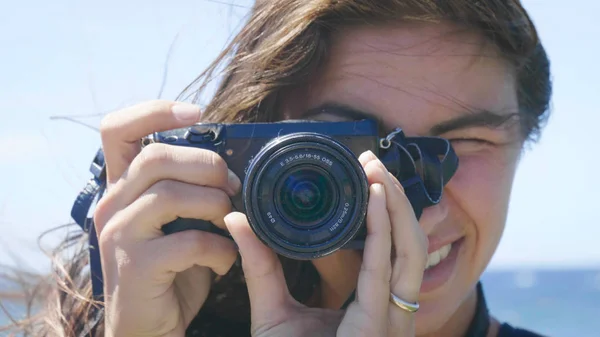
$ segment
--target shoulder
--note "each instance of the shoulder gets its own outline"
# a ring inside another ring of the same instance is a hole
[[[507,323],[504,323],[500,326],[497,337],[545,337],[541,335],[527,330],[526,330],[514,327]]]

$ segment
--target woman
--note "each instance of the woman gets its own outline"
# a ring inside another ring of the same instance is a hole
[[[282,0],[257,2],[246,25],[209,69],[185,92],[199,95],[221,66],[225,66],[225,76],[210,103],[202,111],[194,104],[164,101],[145,102],[108,115],[102,122],[101,133],[107,168],[107,191],[97,206],[94,218],[100,242],[104,278],[105,310],[98,315],[91,309],[89,277],[82,273],[86,254],[70,262],[55,312],[58,318],[42,334],[76,336],[95,323],[97,336],[185,336],[294,336],[534,336],[489,317],[478,281],[494,253],[503,232],[514,173],[524,144],[535,137],[546,118],[551,91],[549,63],[534,26],[517,0],[377,0]],[[449,139],[461,161],[458,170],[446,186],[440,204],[426,209],[418,222],[399,184],[372,153],[363,153],[359,158],[371,185],[367,216],[368,235],[365,251],[342,250],[314,261],[296,261],[277,256],[256,238],[242,213],[231,212],[230,196],[240,192],[241,180],[229,171],[222,159],[210,151],[154,144],[141,149],[138,139],[152,132],[187,126],[200,120],[219,122],[251,122],[306,118],[324,120],[351,120],[365,116],[376,118],[386,130],[401,127],[407,135],[435,135]],[[208,232],[186,231],[164,236],[159,228],[178,216],[208,220],[231,233],[235,242]],[[340,309],[356,288],[356,298],[345,311]]]

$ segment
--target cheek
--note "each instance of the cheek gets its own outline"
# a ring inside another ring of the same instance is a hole
[[[454,177],[448,184],[447,188],[462,211],[461,218],[465,218],[468,232],[475,235],[476,245],[484,249],[493,251],[502,234],[504,228],[517,157],[511,150],[500,153],[489,152],[477,154],[461,155],[459,168]]]

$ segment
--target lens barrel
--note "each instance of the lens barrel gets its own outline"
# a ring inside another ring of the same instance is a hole
[[[253,159],[247,170],[242,195],[245,209],[250,225],[258,237],[279,254],[295,259],[313,259],[327,255],[342,247],[353,238],[364,223],[368,198],[368,185],[366,176],[356,156],[345,146],[336,140],[325,135],[312,133],[294,133],[279,137],[267,143]]]

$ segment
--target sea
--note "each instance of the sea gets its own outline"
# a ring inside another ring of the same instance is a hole
[[[507,322],[515,326],[528,329],[549,337],[600,337],[600,268],[596,269],[568,270],[513,270],[487,271],[481,279],[491,313],[501,321]],[[8,310],[8,314],[14,317],[22,317],[24,313],[24,308],[16,303],[4,302],[3,307]],[[0,327],[8,323],[7,313],[0,310]]]

